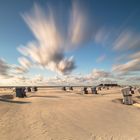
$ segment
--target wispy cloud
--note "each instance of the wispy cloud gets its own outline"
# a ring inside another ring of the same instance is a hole
[[[5,80],[5,84],[8,84],[9,85],[12,80],[17,78],[18,76],[19,78],[21,73],[22,75],[26,73],[27,71],[27,67],[15,65],[7,63],[4,59],[0,59],[0,79],[2,79],[2,81],[1,83],[0,81],[1,85],[3,81],[3,84]],[[7,80],[7,83],[6,82]]]
[[[140,35],[138,33],[134,32],[131,31],[131,32],[127,30],[128,31],[123,31],[118,38],[115,43],[114,49],[119,50],[125,50],[125,54],[124,52],[120,57],[119,55],[116,59],[119,63],[121,62],[125,62],[122,64],[118,64],[114,65],[112,69],[113,71],[114,72],[118,74],[129,76],[131,75],[135,75],[135,73],[140,71],[140,54],[139,50],[140,40]],[[128,50],[131,49],[131,51]]]
[[[137,47],[139,47],[140,41],[140,35],[137,33],[130,30],[123,30],[119,35],[118,37],[113,44],[113,49],[116,50],[124,50],[133,49]]]
[[[128,60],[128,54],[126,53],[124,54],[122,54],[118,56],[115,58],[115,62],[120,63],[120,62]]]
[[[136,58],[140,58],[140,51],[136,52],[130,55],[129,58],[135,59]]]
[[[104,61],[106,59],[106,55],[105,54],[101,55],[101,56],[97,58],[96,62],[100,63]]]
[[[0,59],[0,75],[1,77],[5,77],[6,78],[10,76],[9,73],[10,69],[11,69],[9,64],[3,59]]]
[[[22,16],[24,20],[33,34],[36,39],[35,41],[31,41],[27,43],[27,45],[20,46],[18,49],[24,56],[29,58],[29,60],[31,60],[33,64],[42,66],[42,67],[58,73],[65,74],[67,74],[71,72],[75,67],[75,63],[73,55],[69,58],[65,57],[65,54],[70,51],[80,46],[89,41],[91,41],[93,34],[92,20],[90,19],[89,18],[87,13],[85,12],[86,10],[81,9],[78,2],[73,1],[71,9],[67,11],[63,11],[69,13],[67,18],[67,22],[63,25],[66,29],[59,28],[59,25],[57,20],[60,15],[56,13],[54,13],[54,9],[52,7],[48,6],[49,7],[45,12],[39,5],[35,4],[31,12],[29,13],[22,14]],[[59,20],[61,20],[62,14],[60,18]]]
[[[94,36],[94,40],[95,42],[104,46],[105,46],[111,43],[111,39],[113,32],[111,29],[108,29],[104,27],[99,27],[101,28],[98,28]]]
[[[11,69],[10,73],[14,76],[20,74],[26,74],[28,71],[28,69],[22,66],[12,65],[11,64]]]
[[[117,73],[124,74],[126,74],[134,72],[139,72],[140,70],[140,58],[136,58],[138,59],[133,59],[123,64],[115,65],[113,66],[112,70]]]
[[[75,65],[73,57],[67,58],[66,59],[64,55],[66,49],[63,43],[64,43],[63,37],[61,35],[60,31],[59,31],[54,18],[53,14],[51,10],[49,11],[48,16],[46,16],[44,11],[39,6],[35,4],[33,9],[32,12],[32,13],[23,14],[23,18],[29,27],[36,39],[36,41],[29,42],[26,46],[18,48],[18,49],[25,57],[29,57],[32,61],[32,63],[36,64],[48,69],[59,73],[66,74],[70,73],[75,67]],[[20,62],[21,64],[25,66],[25,63],[23,64],[23,58]]]
[[[77,6],[79,5],[75,2],[74,4],[73,2],[73,5],[70,17],[70,23],[68,28],[69,32],[70,41],[72,44],[76,44],[76,45],[81,42],[82,42],[85,37],[85,33],[84,33],[86,22],[85,18],[86,18],[83,13],[81,9],[80,11],[80,7]]]
[[[105,70],[93,69],[92,74],[93,77],[97,77],[98,78],[104,76],[102,77],[106,76],[104,77],[111,75],[109,73],[104,71]]]
[[[20,64],[23,68],[28,70],[30,68],[32,64],[31,63],[27,58],[23,57],[19,57],[18,60]]]

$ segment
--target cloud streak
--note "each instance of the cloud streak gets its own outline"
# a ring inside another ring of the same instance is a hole
[[[81,8],[79,3],[75,1],[72,4],[72,8],[70,14],[69,21],[70,21],[68,25],[68,39],[67,39],[71,46],[73,47],[77,47],[77,46],[82,44],[83,43],[87,43],[85,42],[91,41],[95,26],[94,28],[93,26],[93,22],[91,18],[90,20],[90,18],[87,11],[84,8],[84,7]]]
[[[27,70],[31,67],[31,63],[30,62],[27,58],[23,57],[19,57],[21,58],[18,58],[18,60],[20,64],[23,68]]]
[[[139,72],[140,70],[140,58],[135,58],[137,59],[133,59],[123,64],[115,65],[113,66],[112,70],[117,73],[124,74],[128,74],[134,72]]]
[[[66,57],[66,53],[67,53],[72,50],[78,48],[82,43],[82,45],[87,42],[91,40],[93,35],[93,29],[96,27],[93,27],[91,18],[89,21],[88,13],[87,15],[86,10],[81,9],[81,8],[78,4],[78,2],[73,2],[72,5],[71,9],[67,11],[63,11],[69,13],[67,19],[68,19],[66,23],[60,26],[59,23],[58,25],[60,19],[61,21],[62,13],[61,16],[58,14],[60,13],[54,13],[55,10],[52,7],[48,6],[49,7],[45,12],[39,5],[35,4],[31,12],[29,12],[21,15],[26,23],[33,34],[35,38],[35,40],[29,42],[25,45],[20,46],[18,49],[20,53],[34,64],[58,73],[64,74],[68,74],[72,72],[76,67],[74,59],[74,56]],[[63,28],[59,28],[62,26],[66,26]],[[58,19],[59,15],[60,16],[59,21]]]
[[[127,30],[123,30],[119,35],[118,37],[113,44],[113,49],[116,50],[124,50],[133,49],[139,46],[140,42],[140,35],[136,33],[135,33],[132,31]]]
[[[3,59],[0,59],[0,75],[1,77],[5,77],[5,78],[10,76],[9,73],[10,69],[10,65],[6,63],[7,62]]]
[[[36,41],[32,41],[30,42],[25,46],[19,47],[18,49],[24,56],[29,58],[33,64],[38,65],[44,68],[63,74],[67,74],[71,72],[75,67],[74,57],[66,58],[65,55],[65,49],[63,37],[61,35],[55,22],[55,20],[52,12],[50,9],[48,16],[46,16],[44,11],[37,5],[35,4],[33,9],[31,13],[27,13],[22,16],[24,20],[25,21],[32,32],[36,39]],[[24,57],[24,62],[20,60],[19,60],[21,64],[25,66],[25,59]],[[27,67],[27,62],[26,65]]]
[[[103,62],[106,58],[106,55],[104,54],[102,55],[101,56],[97,58],[96,62],[101,63],[99,62]]]

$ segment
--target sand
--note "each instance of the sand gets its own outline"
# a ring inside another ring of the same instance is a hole
[[[77,89],[72,92],[66,92],[59,89],[41,89],[35,93],[29,93],[27,98],[22,99],[16,98],[12,100],[0,99],[0,140],[140,140],[140,94],[136,92],[133,98],[136,103],[133,105],[124,105],[121,103],[122,95],[119,88],[113,88],[109,90],[105,89],[99,92],[99,95],[94,95],[90,94],[86,95],[79,95],[79,89]],[[12,92],[8,91],[0,94],[13,94]]]

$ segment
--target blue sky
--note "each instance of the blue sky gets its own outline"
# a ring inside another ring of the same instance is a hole
[[[83,0],[42,0],[32,0],[28,1],[20,0],[0,0],[0,67],[0,78],[5,79],[5,82],[0,84],[8,84],[13,81],[23,84],[37,81],[32,79],[36,77],[45,84],[50,82],[48,78],[52,81],[57,80],[61,83],[65,79],[70,79],[67,77],[72,77],[71,81],[79,78],[80,80],[75,82],[80,84],[83,80],[91,84],[105,80],[112,81],[117,81],[124,84],[127,83],[131,84],[130,79],[134,79],[137,84],[140,80],[139,74],[140,66],[140,4],[139,0]]]

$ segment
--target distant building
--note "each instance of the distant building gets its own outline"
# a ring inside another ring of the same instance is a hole
[[[112,87],[119,86],[116,81],[102,81],[104,82],[100,82],[102,83],[97,86],[111,86]]]

